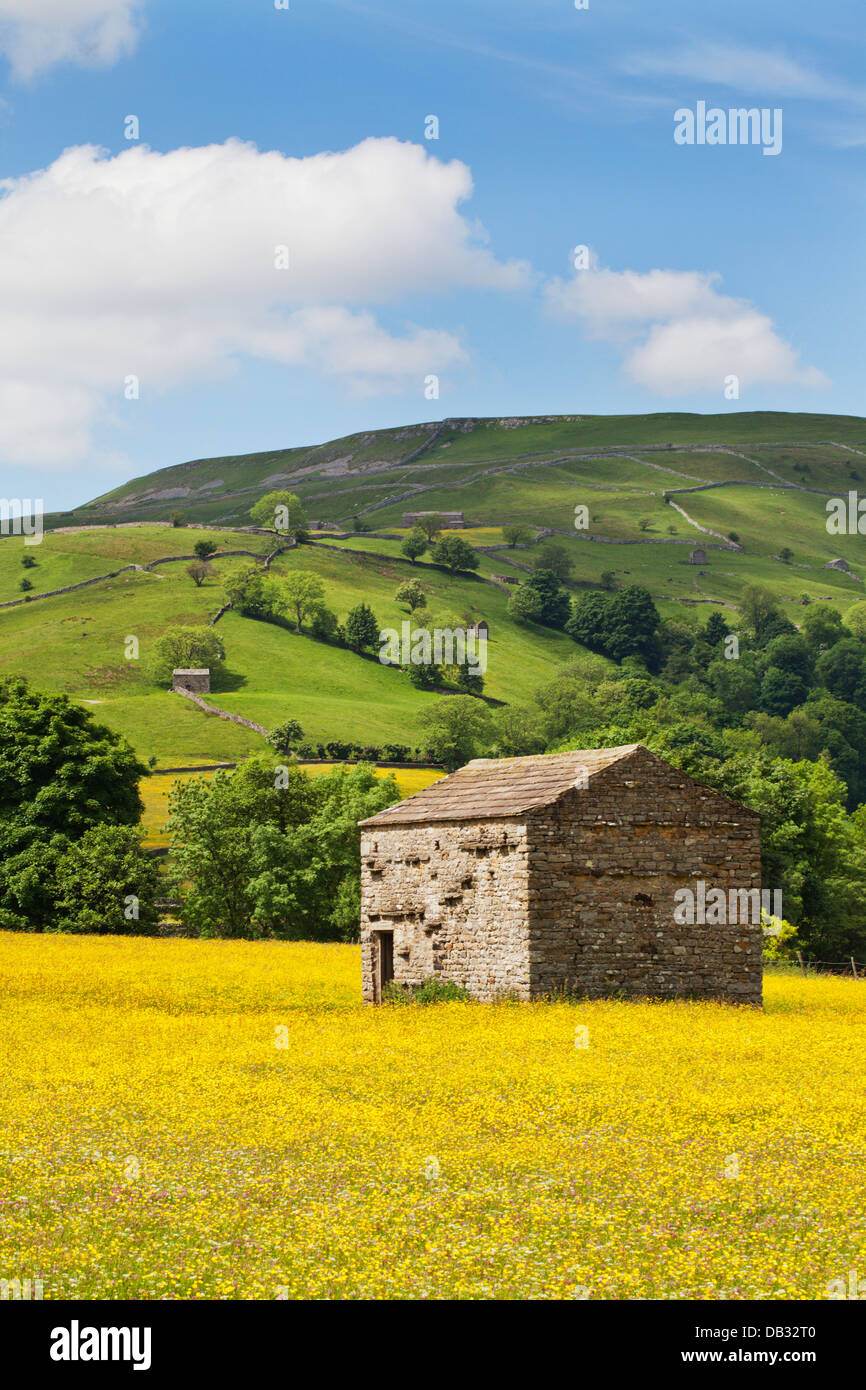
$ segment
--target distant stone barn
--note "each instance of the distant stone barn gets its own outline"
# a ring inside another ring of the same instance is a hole
[[[762,930],[760,916],[760,823],[757,814],[702,786],[638,744],[615,748],[496,760],[478,759],[423,791],[361,823],[361,925],[363,998],[376,1004],[390,980],[412,987],[433,976],[460,984],[481,1001],[506,995],[526,1000],[564,991],[590,996],[694,997],[760,1004],[762,996]],[[701,910],[712,889],[725,909]]]
[[[210,693],[210,668],[175,668],[173,672],[172,691],[184,690],[199,695]]]
[[[696,548],[690,551],[689,559],[689,563],[695,565],[705,565],[707,561],[706,551],[702,548]]]

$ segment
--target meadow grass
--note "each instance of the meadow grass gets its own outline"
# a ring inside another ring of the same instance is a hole
[[[866,986],[850,980],[768,975],[764,1011],[710,1003],[558,1002],[366,1007],[359,1002],[360,960],[357,946],[0,934],[0,992],[2,999],[0,1142],[4,1197],[0,1266],[7,1278],[43,1277],[46,1298],[360,1298],[824,1299],[829,1283],[866,1262],[861,1192],[866,1120],[861,1102]]]

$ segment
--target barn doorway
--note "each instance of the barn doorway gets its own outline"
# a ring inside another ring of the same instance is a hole
[[[381,1004],[385,988],[394,978],[394,953],[393,946],[394,938],[393,929],[374,932],[374,939],[376,955],[375,968],[376,1002]]]

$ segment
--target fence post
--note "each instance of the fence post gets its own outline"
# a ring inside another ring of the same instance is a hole
[[[856,963],[852,955],[850,959],[852,970],[853,976],[856,981],[858,979],[858,975]]]
[[[806,968],[802,956],[801,952],[797,949],[797,956],[801,969],[804,978],[806,974]]]

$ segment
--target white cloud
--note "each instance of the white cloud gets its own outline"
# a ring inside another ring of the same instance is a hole
[[[577,319],[591,338],[611,342],[623,352],[625,373],[634,381],[661,395],[693,394],[704,391],[722,391],[726,376],[737,375],[743,389],[760,384],[816,388],[829,384],[822,371],[802,364],[796,351],[777,332],[770,318],[746,301],[722,294],[716,287],[721,277],[716,273],[656,270],[645,273],[606,270],[595,263],[568,282],[553,280],[544,289],[549,308],[560,316]]]
[[[37,73],[58,64],[71,62],[86,65],[110,65],[133,50],[138,37],[137,17],[143,0],[0,0],[0,50],[8,59],[17,77],[28,79]]]
[[[122,408],[124,378],[135,374],[147,395],[229,373],[245,355],[342,378],[356,391],[391,390],[447,369],[465,360],[465,351],[455,334],[409,325],[396,334],[381,326],[370,309],[414,295],[468,288],[511,290],[531,283],[526,265],[499,262],[482,243],[484,233],[458,210],[472,191],[471,172],[460,162],[441,163],[421,147],[389,139],[371,139],[345,152],[294,159],[237,141],[161,154],[138,145],[113,158],[93,147],[72,147],[45,170],[0,183],[0,298],[5,305],[0,346],[0,455],[11,461],[74,461],[83,455],[93,427],[111,405]],[[275,247],[288,246],[290,269],[275,268]]]

